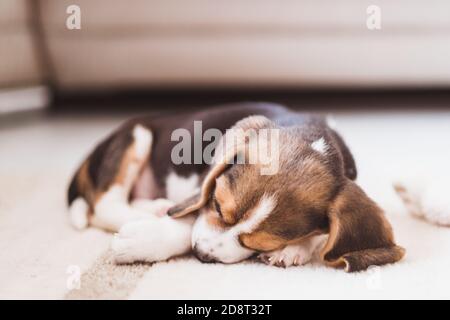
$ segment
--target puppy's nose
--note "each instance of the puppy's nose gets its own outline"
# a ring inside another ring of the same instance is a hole
[[[198,249],[198,247],[196,243],[193,248],[193,253],[196,258],[205,263],[211,263],[215,262],[215,258],[212,256],[206,253],[200,252]]]

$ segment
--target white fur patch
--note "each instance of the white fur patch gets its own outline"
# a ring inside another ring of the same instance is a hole
[[[176,204],[168,199],[161,198],[152,200],[146,199],[140,198],[142,199],[135,199],[131,202],[130,206],[135,209],[144,211],[152,214],[157,217],[161,217],[166,215],[168,210]]]
[[[430,180],[417,178],[415,179],[410,178],[408,179],[402,179],[406,182],[400,183],[396,183],[394,187],[397,193],[400,197],[408,210],[413,215],[422,218],[434,224],[444,226],[450,226],[450,201],[446,194],[447,186],[447,182],[445,179],[435,178]]]
[[[422,206],[424,213],[425,218],[429,220],[429,221],[438,225],[446,226],[450,226],[450,200],[448,195],[448,181],[442,178],[438,179],[434,179],[430,184],[426,186],[426,190],[422,197]],[[444,190],[445,195],[443,195],[443,189]]]
[[[327,152],[328,146],[325,141],[323,137],[321,137],[321,138],[315,141],[311,144],[311,147],[318,152],[322,154],[324,154]]]
[[[244,247],[240,244],[238,238],[240,234],[252,232],[262,222],[269,216],[276,204],[274,197],[263,196],[250,218],[228,229],[222,230],[208,224],[206,217],[205,211],[198,217],[193,229],[192,238],[192,246],[195,246],[198,253],[208,255],[218,261],[225,263],[234,263],[248,258],[254,251]]]
[[[113,251],[116,263],[131,263],[137,261],[153,262],[166,260],[172,257],[186,253],[190,251],[190,242],[192,226],[195,217],[189,216],[178,219],[174,219],[166,216],[150,221],[137,221],[131,222],[123,226],[115,236],[110,247]]]
[[[147,220],[156,219],[157,213],[153,212],[149,212],[138,208],[133,207],[128,204],[128,192],[124,186],[116,184],[111,187],[100,199],[96,204],[94,209],[95,213],[91,219],[91,225],[111,231],[116,232],[127,223],[136,220]]]
[[[254,231],[259,225],[262,222],[267,218],[274,208],[276,204],[276,202],[273,197],[263,196],[260,201],[260,202],[254,211],[250,218],[245,221],[234,226],[235,232],[240,234],[243,233],[250,233]]]
[[[87,203],[83,198],[79,197],[74,200],[71,205],[69,209],[70,221],[73,227],[80,230],[86,228],[88,225],[88,217],[89,207]]]
[[[337,127],[337,121],[333,115],[328,115],[326,118],[326,122],[328,126],[332,129],[336,129]]]
[[[141,125],[136,125],[133,130],[133,134],[135,149],[135,154],[139,159],[143,159],[148,156],[151,146],[153,137],[151,131]]]
[[[175,172],[171,172],[166,179],[166,191],[167,199],[176,203],[179,203],[184,200],[188,198],[198,192],[199,188],[199,175],[193,174],[188,177],[184,177],[178,176]]]

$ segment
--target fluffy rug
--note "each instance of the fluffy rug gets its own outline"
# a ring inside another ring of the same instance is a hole
[[[341,113],[336,115],[338,126],[354,153],[359,167],[359,184],[386,210],[387,216],[393,225],[397,242],[406,248],[407,256],[403,261],[394,265],[372,268],[365,272],[349,274],[317,264],[281,269],[250,261],[234,265],[203,264],[191,257],[184,257],[161,263],[117,266],[112,263],[109,251],[110,234],[94,229],[78,232],[69,227],[65,205],[65,189],[71,173],[81,159],[97,140],[122,120],[117,117],[41,119],[30,124],[0,129],[0,154],[5,155],[0,161],[0,251],[0,298],[51,299],[238,299],[388,298],[448,298],[448,284],[450,280],[450,229],[429,224],[408,214],[392,186],[393,182],[419,175],[443,177],[450,161],[450,148],[443,148],[443,143],[450,140],[450,112],[404,113],[385,113]],[[443,188],[440,192],[443,199],[449,199],[449,191]]]

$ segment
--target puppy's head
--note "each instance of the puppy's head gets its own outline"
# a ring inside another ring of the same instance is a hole
[[[261,174],[262,163],[234,163],[226,161],[234,158],[241,152],[248,158],[252,151],[247,148],[252,142],[247,139],[237,143],[237,147],[225,151],[219,150],[222,158],[214,165],[204,180],[200,194],[171,209],[168,214],[176,217],[195,212],[200,213],[193,228],[192,241],[193,251],[200,260],[207,262],[233,263],[246,259],[255,253],[279,249],[287,245],[297,243],[312,235],[330,233],[328,241],[322,251],[322,258],[328,265],[345,267],[348,272],[364,269],[373,264],[382,264],[399,260],[403,254],[402,249],[395,246],[391,229],[382,212],[353,182],[345,178],[341,155],[331,138],[322,136],[313,141],[305,141],[295,128],[278,128],[268,119],[259,116],[245,119],[235,125],[246,130],[250,128],[259,130],[263,128],[280,129],[277,142],[278,164],[276,173],[268,175]]]

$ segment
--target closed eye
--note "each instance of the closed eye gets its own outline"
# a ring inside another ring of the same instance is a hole
[[[215,209],[221,218],[223,219],[223,217],[220,205],[216,198],[215,199],[215,195],[213,199],[214,207]]]

